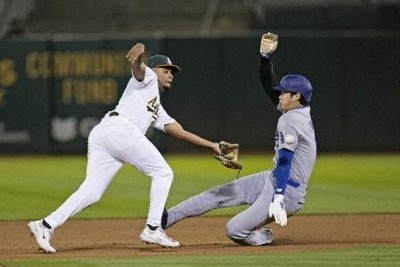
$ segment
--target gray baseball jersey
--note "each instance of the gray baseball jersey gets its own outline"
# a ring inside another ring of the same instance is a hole
[[[273,174],[273,170],[268,170],[252,174],[226,184],[221,185],[203,192],[182,202],[168,210],[168,218],[166,227],[170,227],[177,222],[186,218],[200,215],[213,209],[243,205],[248,205],[249,207],[235,216],[227,223],[225,228],[227,236],[236,243],[248,245],[263,245],[271,242],[271,237],[267,236],[261,227],[275,220],[268,215],[269,207],[275,192],[276,184],[276,179]],[[294,152],[290,170],[288,185],[284,193],[284,204],[288,216],[292,215],[301,209],[305,201],[307,187],[316,159],[316,140],[309,106],[302,106],[301,108],[293,109],[281,115],[278,122],[275,137],[275,155],[273,159],[275,169],[279,150],[285,148]],[[260,71],[264,89],[276,106],[278,102],[279,92],[272,90],[271,76],[272,68],[269,59],[261,59]]]
[[[279,149],[285,148],[294,152],[293,160],[292,160],[289,178],[296,183],[307,184],[310,178],[316,159],[316,145],[314,129],[310,114],[310,107],[302,107],[286,112],[279,118],[275,135],[275,150],[274,165],[276,165]]]
[[[272,174],[272,170],[269,170],[253,174],[203,192],[182,202],[168,210],[169,215],[167,225],[168,227],[185,218],[200,215],[213,209],[243,205],[249,205],[249,207],[232,218],[226,225],[226,232],[228,237],[239,244],[262,245],[268,242],[267,237],[258,229],[274,220],[268,216],[268,208],[275,191],[275,178]],[[284,201],[288,216],[292,215],[298,211],[303,206],[305,199],[307,186],[316,157],[316,145],[314,132],[311,119],[309,106],[304,108],[293,110],[282,115],[279,120],[276,132],[275,148],[276,152],[283,147],[294,151],[294,155],[290,172],[290,180],[286,189]],[[294,138],[293,143],[285,142],[285,136],[292,135]],[[276,155],[273,160],[276,161]]]

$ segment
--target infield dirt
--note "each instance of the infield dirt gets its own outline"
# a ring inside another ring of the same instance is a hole
[[[140,242],[139,235],[145,223],[145,219],[76,220],[72,219],[56,230],[52,243],[57,250],[56,254],[45,254],[38,250],[36,243],[30,234],[25,221],[0,221],[0,234],[2,239],[0,245],[0,259],[55,258],[88,257],[105,257],[171,255],[209,255],[273,253],[287,251],[305,251],[334,249],[371,244],[377,244],[400,245],[400,214],[381,214],[379,215],[339,215],[317,216],[296,215],[290,218],[288,225],[284,228],[271,224],[274,234],[274,241],[271,245],[258,247],[242,246],[236,245],[225,236],[224,226],[230,218],[226,217],[205,217],[191,218],[181,222],[167,230],[168,235],[181,242],[181,247],[173,249],[144,244]]]

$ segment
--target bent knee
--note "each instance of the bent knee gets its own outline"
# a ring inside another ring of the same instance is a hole
[[[244,241],[245,237],[244,239],[243,236],[240,230],[232,228],[230,228],[227,226],[226,225],[225,230],[226,234],[228,238],[232,240],[234,242],[240,245],[247,245]]]
[[[150,175],[153,178],[161,178],[171,180],[173,180],[174,174],[171,168],[167,165],[154,172]]]
[[[172,168],[171,170],[171,167],[167,166],[166,166],[159,174],[161,175],[159,176],[167,177],[171,177],[172,180],[174,175]]]
[[[235,241],[236,242],[235,240],[242,240],[246,238],[248,234],[246,234],[244,230],[240,228],[228,223],[225,227],[225,230],[227,237]]]

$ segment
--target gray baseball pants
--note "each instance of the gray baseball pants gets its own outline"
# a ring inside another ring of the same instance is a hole
[[[180,221],[186,218],[200,215],[214,209],[244,205],[249,205],[249,207],[236,215],[226,224],[225,228],[227,236],[236,243],[244,245],[261,245],[269,243],[266,236],[257,230],[274,220],[268,216],[269,205],[272,199],[275,189],[275,180],[270,170],[250,175],[205,191],[182,202],[168,210],[168,215],[167,228]],[[284,203],[288,216],[292,215],[302,208],[305,200],[306,190],[307,186],[302,184],[295,186],[288,184],[285,193]]]

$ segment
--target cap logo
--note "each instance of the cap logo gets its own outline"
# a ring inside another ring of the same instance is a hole
[[[178,73],[180,70],[181,69],[177,66],[172,64],[172,62],[169,57],[168,57],[164,55],[155,55],[151,57],[150,57],[147,62],[146,65],[151,68],[159,67],[168,68],[172,70],[172,73]]]

